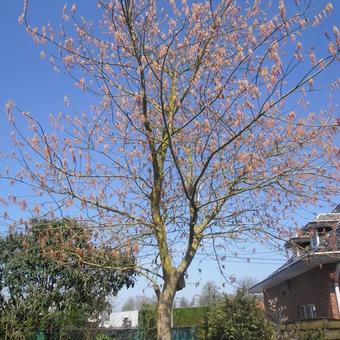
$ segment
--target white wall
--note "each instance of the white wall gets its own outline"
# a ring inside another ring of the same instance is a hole
[[[100,324],[101,327],[110,328],[123,328],[125,318],[131,322],[131,328],[139,327],[138,326],[138,311],[136,310],[137,311],[132,311],[116,312],[110,313],[107,317],[103,316],[102,320]]]

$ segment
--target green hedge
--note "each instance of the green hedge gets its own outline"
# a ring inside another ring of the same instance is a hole
[[[194,327],[199,325],[202,318],[209,310],[207,306],[200,307],[191,307],[177,308],[173,310],[173,327]],[[155,306],[144,305],[141,309],[139,313],[139,329],[148,329],[156,327],[156,310]]]
[[[200,307],[190,307],[180,308],[174,309],[173,314],[173,326],[176,327],[191,327],[198,326],[200,323],[201,319],[208,311],[209,310],[207,306],[204,306]]]

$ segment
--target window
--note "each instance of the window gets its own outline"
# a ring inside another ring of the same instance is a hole
[[[316,318],[316,309],[314,304],[307,304],[309,305],[304,305],[298,306],[298,312],[300,320],[312,319]]]
[[[320,241],[318,233],[318,231],[316,230],[314,235],[311,238],[311,246],[312,250],[317,250],[318,246],[319,248]]]
[[[281,294],[282,296],[286,295],[290,293],[290,287],[289,280],[285,281],[281,284]]]
[[[108,311],[105,312],[104,321],[110,321],[110,315]]]
[[[125,328],[131,328],[132,324],[132,322],[128,317],[124,317],[123,320],[122,327]]]

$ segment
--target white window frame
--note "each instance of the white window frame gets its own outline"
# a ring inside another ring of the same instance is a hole
[[[308,304],[306,305],[302,305],[298,306],[298,311],[300,320],[305,320],[314,319],[317,317],[316,312],[316,308],[314,304]]]

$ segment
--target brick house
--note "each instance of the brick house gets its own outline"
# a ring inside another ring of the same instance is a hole
[[[314,221],[309,223],[292,238],[286,242],[285,247],[292,253],[292,257],[281,267],[267,278],[251,288],[250,293],[263,293],[266,313],[269,318],[277,322],[291,322],[318,318],[329,319],[340,319],[340,294],[339,289],[340,275],[340,205],[331,213],[318,215]]]

